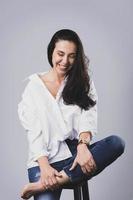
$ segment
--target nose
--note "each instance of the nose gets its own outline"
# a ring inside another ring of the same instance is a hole
[[[68,64],[69,60],[68,62],[68,56],[64,56],[62,60],[62,64],[64,65]]]

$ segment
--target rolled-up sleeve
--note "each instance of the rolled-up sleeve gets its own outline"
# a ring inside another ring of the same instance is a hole
[[[42,133],[42,129],[41,125],[36,109],[36,107],[33,100],[32,93],[28,88],[25,88],[24,92],[22,95],[22,99],[18,105],[18,115],[21,123],[27,133],[27,135],[29,147],[33,161],[37,161],[38,158],[42,156],[49,156],[49,152],[47,151],[47,147],[45,141],[44,142],[44,137]]]
[[[91,132],[92,136],[93,137],[97,132],[97,104],[98,98],[97,93],[95,88],[94,83],[92,80],[90,83],[90,88],[89,95],[95,102],[96,100],[96,102],[95,106],[92,107],[88,110],[82,110],[81,117],[80,115],[79,128],[79,134],[83,132],[87,132],[87,131]]]

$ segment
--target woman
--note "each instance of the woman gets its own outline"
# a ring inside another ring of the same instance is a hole
[[[47,53],[51,69],[42,73],[35,73],[29,77],[29,82],[26,87],[22,96],[22,99],[18,106],[18,113],[22,124],[26,130],[29,144],[28,174],[30,183],[25,186],[22,191],[21,197],[27,199],[34,195],[34,200],[59,200],[61,193],[61,186],[70,182],[75,183],[79,182],[83,180],[88,180],[102,171],[106,167],[118,158],[124,152],[124,142],[120,137],[113,135],[103,139],[103,140],[90,144],[93,137],[97,131],[97,96],[93,81],[91,79],[88,73],[88,60],[84,53],[82,43],[78,35],[73,30],[64,29],[56,32],[53,36],[48,46]]]

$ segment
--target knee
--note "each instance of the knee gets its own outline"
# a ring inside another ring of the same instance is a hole
[[[118,154],[122,154],[124,152],[125,146],[125,142],[120,136],[114,135],[112,135],[108,137],[109,140],[113,147],[116,152],[118,152]]]

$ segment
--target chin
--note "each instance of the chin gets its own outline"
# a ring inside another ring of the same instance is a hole
[[[60,73],[66,73],[67,70],[59,67],[57,67],[56,70]]]

